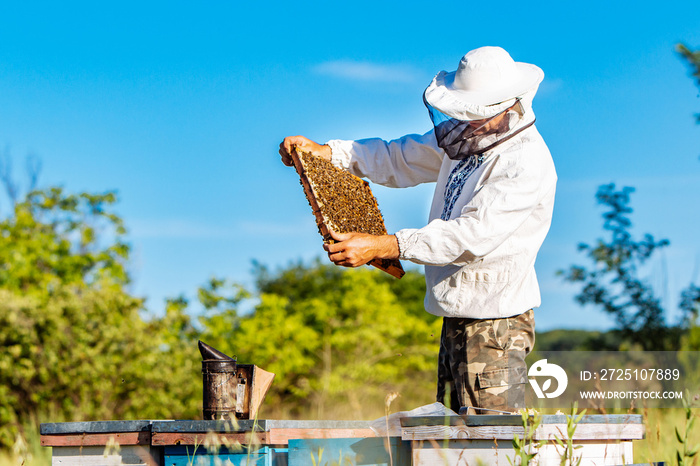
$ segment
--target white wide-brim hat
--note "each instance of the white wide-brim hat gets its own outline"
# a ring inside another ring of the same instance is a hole
[[[448,116],[462,120],[473,120],[491,117],[511,106],[514,99],[537,89],[544,77],[544,72],[535,65],[514,61],[505,49],[498,47],[481,47],[468,52],[461,60],[457,70],[453,72],[440,71],[425,91],[424,96],[427,103]]]

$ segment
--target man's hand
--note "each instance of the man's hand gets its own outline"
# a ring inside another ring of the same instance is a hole
[[[393,235],[374,235],[356,232],[348,233],[338,233],[331,231],[331,237],[337,242],[330,244],[324,244],[324,248],[327,252],[330,260],[337,265],[348,267],[357,267],[363,265],[376,258],[387,259],[395,259],[399,257],[399,250],[397,237]]]
[[[291,156],[292,150],[296,147],[305,152],[309,153],[314,156],[330,161],[331,159],[331,148],[327,145],[321,145],[302,136],[289,136],[284,139],[280,145],[279,152],[282,158],[283,165],[292,166],[293,162]]]

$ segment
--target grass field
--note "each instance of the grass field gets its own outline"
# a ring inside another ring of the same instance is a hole
[[[651,409],[644,413],[646,429],[646,438],[635,442],[634,448],[635,454],[635,462],[641,463],[655,461],[663,461],[667,464],[677,464],[676,451],[684,449],[676,437],[675,429],[678,428],[682,436],[685,432],[686,417],[684,409]],[[688,437],[688,446],[691,448],[696,445],[700,444],[700,430],[696,425],[691,430]],[[688,464],[694,465],[699,464],[698,457],[694,457]],[[700,409],[693,409],[692,414],[696,419],[700,414]]]

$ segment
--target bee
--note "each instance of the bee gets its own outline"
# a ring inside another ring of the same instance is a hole
[[[311,192],[305,192],[310,204],[313,206],[312,197],[321,208],[321,215],[326,225],[336,231],[345,233],[355,231],[376,234],[386,234],[383,217],[379,209],[368,183],[343,170],[337,168],[327,161],[302,152],[299,157],[302,163],[305,175],[309,181]]]

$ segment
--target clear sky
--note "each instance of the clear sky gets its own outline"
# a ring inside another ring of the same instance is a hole
[[[117,190],[134,252],[131,266],[134,293],[148,297],[147,308],[160,311],[165,296],[190,295],[212,275],[249,283],[252,259],[273,267],[323,256],[320,238],[295,173],[280,163],[276,148],[284,136],[302,134],[322,142],[334,138],[395,137],[431,129],[420,95],[438,70],[454,70],[464,52],[483,45],[500,45],[517,60],[538,64],[546,74],[534,103],[539,128],[554,157],[559,176],[554,222],[537,262],[544,304],[537,312],[539,330],[564,327],[607,328],[611,324],[598,310],[579,308],[572,299],[576,289],[555,276],[555,271],[584,260],[575,250],[579,242],[591,242],[602,235],[600,212],[593,199],[598,185],[610,182],[633,187],[634,231],[672,240],[645,273],[669,307],[676,307],[678,292],[691,281],[700,282],[700,128],[692,115],[700,110],[699,94],[684,62],[673,51],[677,42],[700,48],[700,1],[647,2],[383,2],[379,1],[323,2],[154,1],[148,2],[0,2],[0,147],[4,156],[11,154],[20,180],[24,158],[31,153],[43,161],[40,186],[61,185],[71,192]],[[403,190],[373,187],[390,231],[425,224],[433,185]]]

